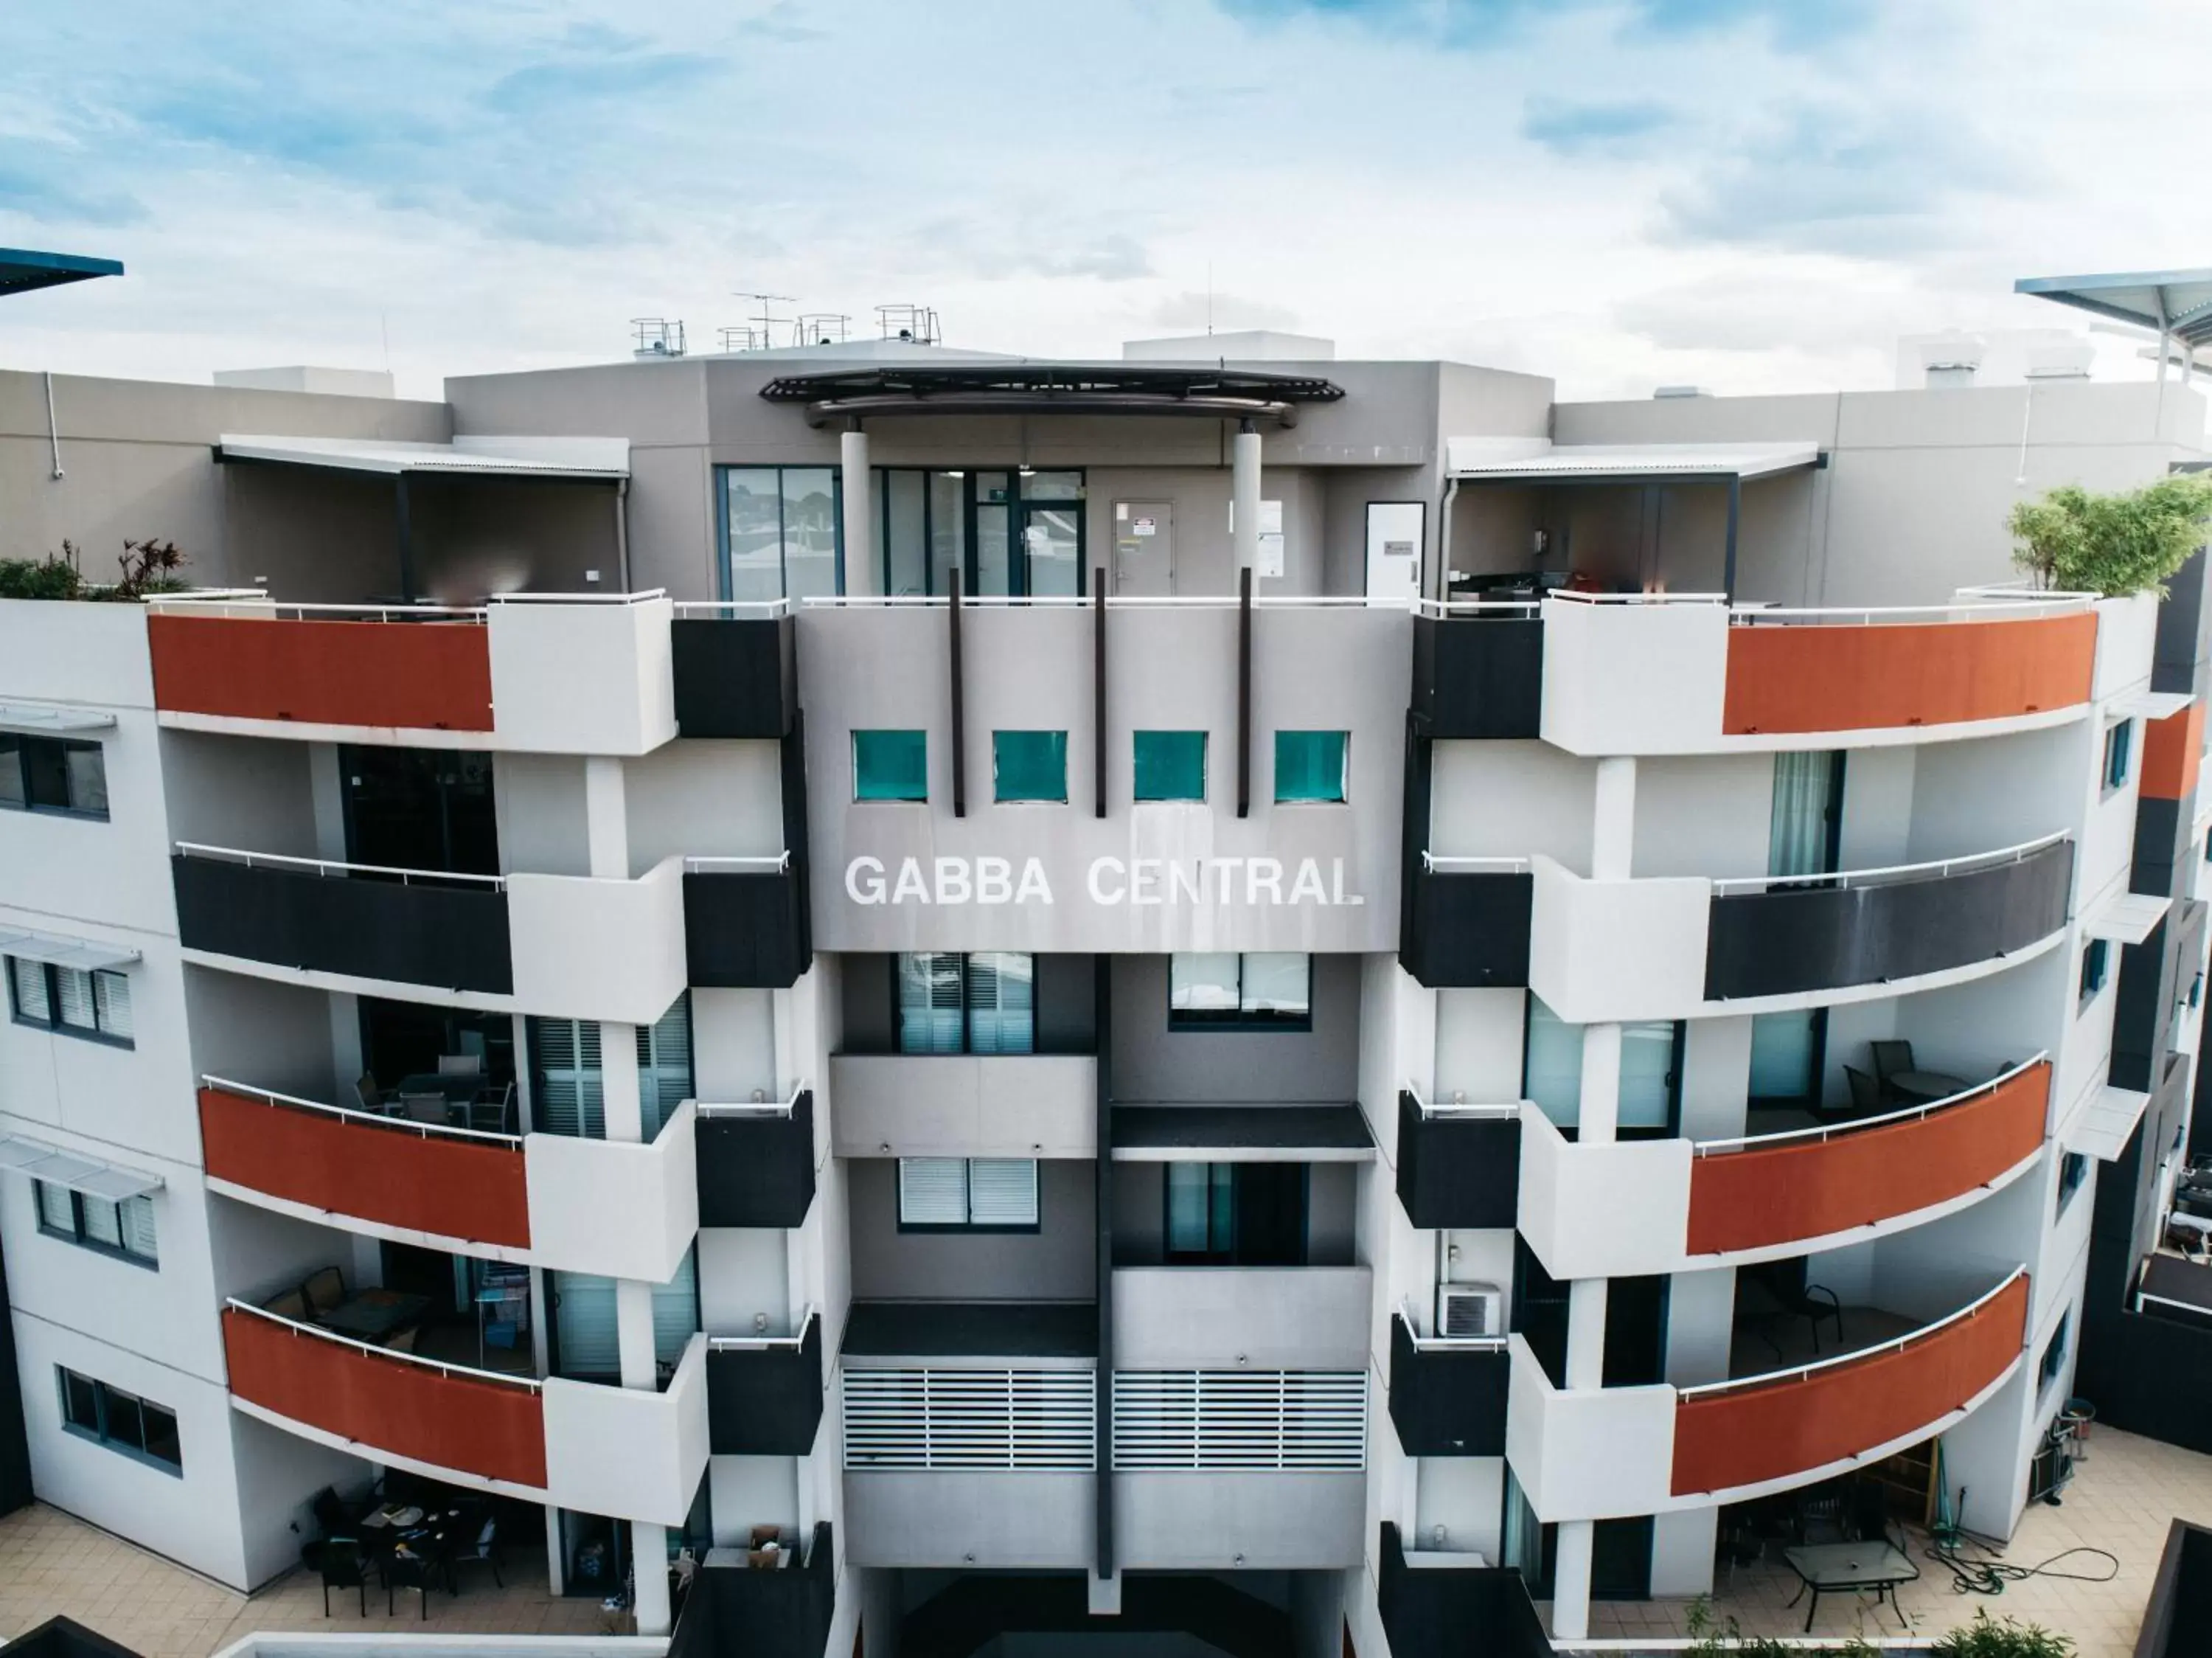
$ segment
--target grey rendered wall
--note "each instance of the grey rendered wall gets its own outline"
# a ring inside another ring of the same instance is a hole
[[[1313,1019],[1311,1031],[1172,1031],[1168,1028],[1169,960],[1165,955],[1116,956],[1112,961],[1112,1092],[1117,1102],[1249,1103],[1343,1102],[1356,1100],[1359,1033],[1360,962],[1354,955],[1316,955],[1312,960]]]
[[[854,1299],[1007,1300],[1091,1301],[1096,1291],[1094,1166],[1087,1161],[1053,1161],[1039,1164],[1039,1230],[1033,1234],[943,1234],[898,1231],[895,1161],[889,1159],[844,1159],[848,1181],[852,1295]]]
[[[318,853],[308,745],[165,728],[158,734],[172,838],[177,841],[287,856],[312,856]]]

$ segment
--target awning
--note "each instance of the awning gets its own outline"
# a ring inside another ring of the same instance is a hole
[[[2189,692],[2160,692],[2145,691],[2116,700],[2110,711],[2120,717],[2159,721],[2185,710],[2195,698]]]
[[[761,387],[760,397],[773,403],[805,404],[809,424],[822,425],[835,418],[878,415],[1118,414],[1255,418],[1294,425],[1298,404],[1336,401],[1346,393],[1327,378],[1207,364],[1180,365],[1118,363],[1053,362],[1007,358],[869,366],[776,377]]]
[[[0,297],[75,282],[125,273],[122,263],[112,259],[33,250],[0,248]]]
[[[2017,293],[2044,298],[2114,320],[2131,324],[2179,338],[2192,347],[2212,341],[2212,268],[2146,272],[2118,273],[2019,279],[2014,285]]]
[[[113,716],[96,710],[64,705],[0,701],[0,730],[31,733],[79,733],[113,728],[118,722]]]
[[[113,970],[140,960],[141,952],[70,936],[0,926],[0,955],[14,956],[58,966],[88,971]]]
[[[2102,1088],[2062,1138],[2066,1149],[2106,1161],[2115,1161],[2124,1150],[2153,1096],[2148,1092],[2120,1088],[2108,1084]]]
[[[628,439],[609,437],[463,436],[444,444],[357,439],[227,435],[220,436],[216,449],[220,460],[270,463],[393,476],[426,474],[617,482],[629,477]]]
[[[2086,936],[2133,946],[2141,944],[2164,918],[2171,905],[2171,898],[2160,895],[2119,893],[2099,903],[2084,918],[2083,926]]]
[[[1469,481],[1553,483],[1579,483],[1746,480],[1819,465],[1820,446],[1812,442],[1747,442],[1709,444],[1555,445],[1540,439],[1524,440],[1457,437],[1448,440],[1446,476]]]
[[[1375,1143],[1358,1106],[1341,1104],[1310,1106],[1115,1106],[1111,1112],[1112,1159],[1128,1161],[1364,1161],[1375,1156]]]
[[[11,1168],[40,1180],[116,1203],[160,1190],[165,1183],[161,1178],[65,1152],[32,1139],[10,1136],[0,1138],[0,1168]]]

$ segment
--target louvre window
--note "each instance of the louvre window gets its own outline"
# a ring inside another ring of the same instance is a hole
[[[124,1046],[133,1045],[135,1034],[128,977],[119,972],[62,967],[21,958],[7,958],[7,975],[13,1015],[16,1021]]]
[[[1304,731],[1279,730],[1275,735],[1274,760],[1275,800],[1278,803],[1313,803],[1341,802],[1346,800],[1348,734],[1341,731]]]
[[[0,731],[0,808],[58,813],[106,820],[109,813],[102,746],[99,742],[65,740]]]
[[[530,1024],[533,1078],[532,1125],[536,1131],[604,1139],[606,1134],[601,1026],[596,1021],[532,1018]],[[650,1143],[662,1125],[694,1092],[689,994],[679,997],[654,1025],[635,1027],[642,1138]]]
[[[1138,731],[1133,734],[1134,799],[1138,802],[1202,802],[1206,797],[1206,733],[1203,731]]]
[[[1310,957],[1302,953],[1183,953],[1170,957],[1170,1028],[1311,1028]]]
[[[1088,1369],[939,1369],[855,1368],[848,1365],[842,1375],[845,1466],[874,1470],[988,1469],[1089,1472],[1096,1466],[1095,1372]]]
[[[552,1273],[553,1328],[557,1373],[565,1377],[593,1379],[618,1377],[621,1372],[616,1278],[558,1271]],[[696,1253],[688,1253],[670,1282],[652,1288],[652,1313],[655,1361],[664,1372],[674,1366],[701,1324],[696,1271]]]
[[[175,1414],[167,1407],[65,1368],[57,1369],[64,1423],[70,1431],[174,1474],[181,1474],[181,1450]]]
[[[1294,1472],[1364,1471],[1367,1399],[1364,1372],[1117,1371],[1113,1375],[1112,1466],[1116,1471]]]
[[[1039,1224],[1037,1163],[1033,1160],[1008,1159],[905,1158],[898,1162],[899,1224],[902,1229],[1034,1230]]]
[[[852,759],[855,802],[926,802],[927,798],[927,732],[921,730],[854,730],[852,734]]]
[[[152,1198],[142,1194],[117,1202],[49,1182],[33,1180],[40,1227],[47,1234],[152,1267],[159,1262]]]
[[[1035,1042],[1034,958],[1025,953],[984,952],[971,953],[902,953],[896,965],[900,1052],[909,1054],[1004,1054],[1032,1052]]]
[[[994,798],[1000,803],[1065,803],[1067,799],[1066,765],[1066,734],[1063,731],[996,731],[993,736]]]

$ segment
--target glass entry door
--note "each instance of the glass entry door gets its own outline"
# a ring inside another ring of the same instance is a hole
[[[1049,471],[884,469],[878,471],[872,503],[880,516],[884,592],[902,596],[948,594],[955,570],[962,573],[963,593],[974,597],[1079,596],[1086,591],[1084,475],[1079,470]]]
[[[1028,593],[1040,596],[1079,596],[1084,589],[1082,509],[1079,503],[1064,506],[1024,505],[1024,544],[1027,564]]]

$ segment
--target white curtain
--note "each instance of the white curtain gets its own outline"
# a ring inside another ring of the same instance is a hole
[[[1830,873],[1828,853],[1831,785],[1834,767],[1830,752],[1779,753],[1775,758],[1770,839],[1770,875],[1807,876]]]

